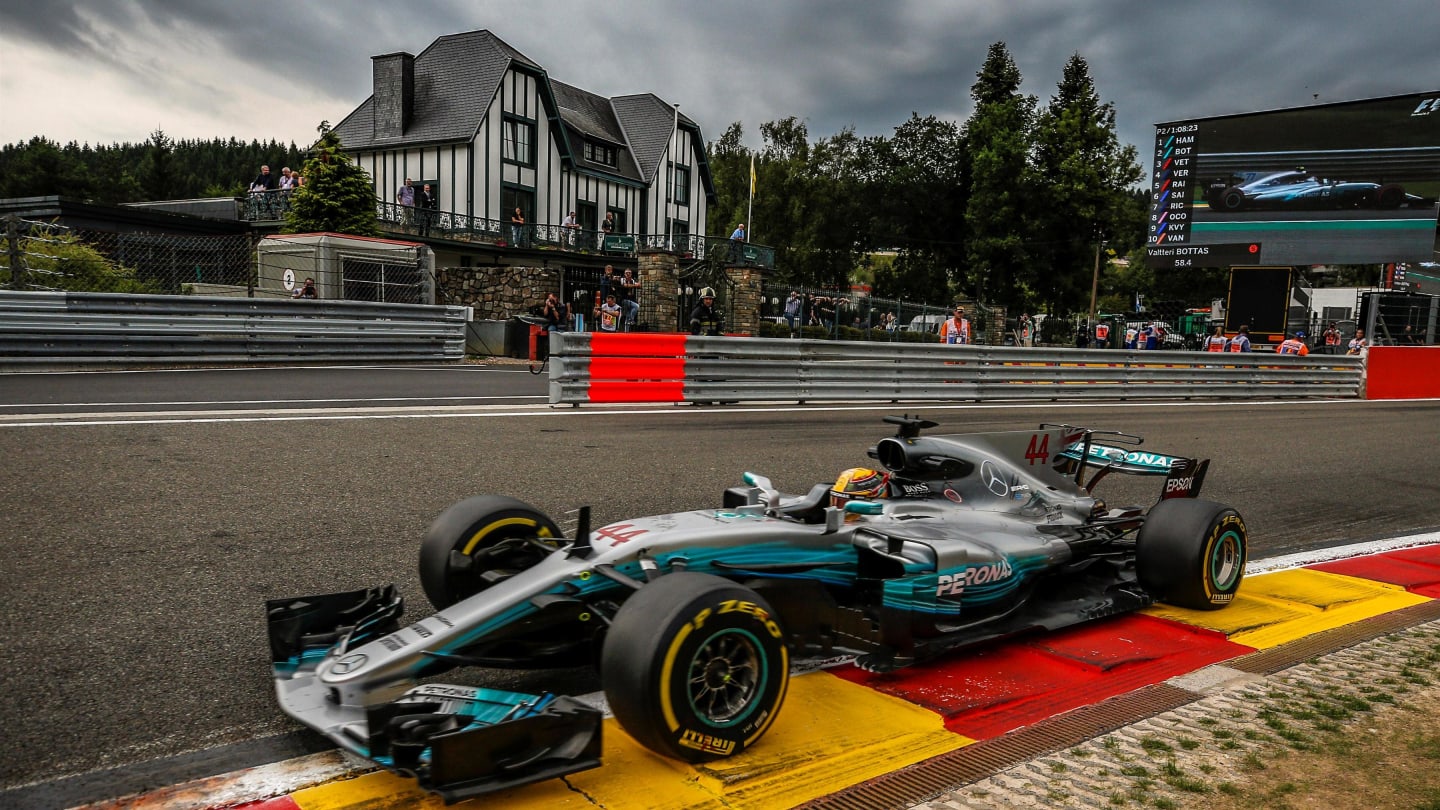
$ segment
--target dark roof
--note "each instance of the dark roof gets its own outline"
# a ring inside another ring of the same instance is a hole
[[[562,122],[570,133],[569,143],[574,153],[572,157],[577,168],[620,177],[638,182],[645,182],[647,178],[632,156],[622,128],[609,99],[556,80],[550,80]],[[612,167],[586,160],[584,156],[583,141],[588,138],[618,146],[616,166]]]
[[[334,128],[344,147],[349,150],[381,148],[406,144],[471,140],[477,131],[506,71],[513,63],[531,71],[544,73],[538,65],[487,30],[441,36],[414,59],[414,108],[410,126],[401,138],[375,139],[373,95]]]
[[[346,150],[376,149],[422,143],[469,141],[474,137],[507,69],[515,66],[542,77],[541,95],[547,106],[557,111],[566,131],[574,167],[631,182],[651,184],[657,176],[675,124],[673,107],[651,93],[607,98],[547,77],[545,70],[487,30],[442,36],[414,59],[414,111],[404,137],[376,139],[372,95],[334,128]],[[615,168],[585,161],[582,146],[585,137],[620,146]],[[713,196],[713,186],[701,152],[701,175],[708,194]],[[681,113],[680,124],[702,140],[698,125]],[[560,141],[561,152],[567,152],[565,140]]]

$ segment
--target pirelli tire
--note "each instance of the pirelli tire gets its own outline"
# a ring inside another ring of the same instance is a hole
[[[1248,199],[1244,191],[1236,185],[1225,189],[1217,195],[1220,210],[1230,212],[1239,211],[1247,205]]]
[[[1375,190],[1374,199],[1377,207],[1383,209],[1393,209],[1398,208],[1405,202],[1406,194],[1402,186],[1393,183],[1382,185]]]
[[[638,742],[657,753],[693,764],[733,756],[759,741],[777,717],[788,688],[789,660],[782,627],[770,606],[752,590],[720,577],[679,571],[662,577],[642,587],[621,606],[609,628],[601,656],[601,677],[609,706],[620,725]]]
[[[564,542],[562,532],[548,516],[526,503],[506,496],[483,495],[469,498],[447,508],[431,524],[422,542],[419,560],[419,575],[426,597],[437,610],[444,609],[534,565]]]
[[[1163,500],[1151,509],[1137,537],[1137,574],[1140,585],[1157,598],[1175,606],[1199,610],[1216,610],[1228,606],[1234,599],[1243,578],[1248,550],[1248,535],[1244,521],[1234,509],[1219,503],[1199,499],[1174,498]]]

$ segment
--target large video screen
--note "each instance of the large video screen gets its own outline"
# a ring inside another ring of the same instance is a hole
[[[1436,249],[1437,202],[1440,198],[1440,91],[1157,124],[1147,264],[1155,268],[1254,265],[1356,264],[1433,261]]]

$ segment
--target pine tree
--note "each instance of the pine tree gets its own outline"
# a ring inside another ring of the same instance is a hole
[[[293,194],[284,231],[288,233],[327,232],[367,236],[379,236],[379,230],[376,219],[376,201],[372,179],[363,169],[353,164],[343,152],[339,137],[323,122],[319,128],[321,135],[303,169],[304,185]]]
[[[1088,309],[1097,246],[1102,240],[1109,242],[1109,248],[1121,253],[1135,246],[1133,227],[1123,224],[1132,211],[1130,187],[1142,177],[1135,148],[1120,145],[1115,130],[1114,105],[1101,103],[1084,58],[1075,53],[1066,64],[1055,94],[1037,122],[1035,160],[1038,202],[1035,208],[1036,264],[1045,274],[1037,280],[1036,293],[1052,312],[1068,309]]]
[[[1023,299],[1022,283],[1027,266],[1027,221],[1033,201],[1028,160],[1035,105],[1034,97],[1020,94],[1021,76],[1004,42],[993,43],[971,91],[977,107],[966,125],[965,144],[968,161],[969,193],[965,216],[969,276],[976,298],[1010,304]]]

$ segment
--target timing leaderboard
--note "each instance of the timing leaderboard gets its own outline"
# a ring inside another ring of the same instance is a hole
[[[1163,245],[1184,245],[1189,243],[1192,208],[1194,158],[1197,152],[1196,135],[1200,125],[1193,123],[1157,126],[1152,194],[1153,204],[1150,216],[1148,245],[1153,248]]]

